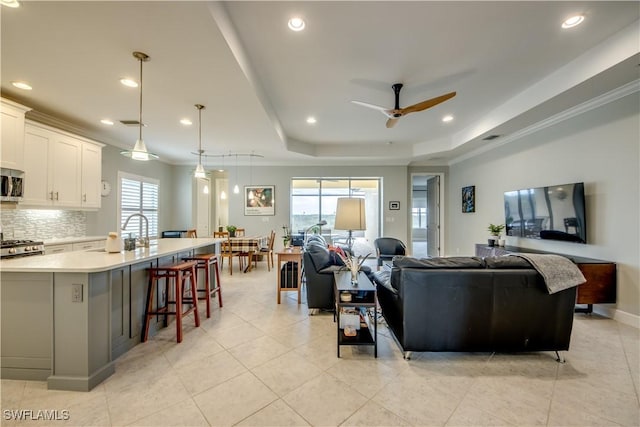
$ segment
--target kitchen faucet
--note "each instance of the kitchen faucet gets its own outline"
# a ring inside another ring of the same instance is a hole
[[[145,232],[146,236],[144,238],[140,238],[140,241],[145,248],[149,248],[149,223],[148,219],[145,215],[138,213],[133,213],[126,219],[124,224],[121,229],[126,230],[127,225],[131,218],[135,216],[139,216],[145,220]]]

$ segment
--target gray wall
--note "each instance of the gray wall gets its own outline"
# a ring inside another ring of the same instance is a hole
[[[373,178],[382,177],[382,235],[396,237],[406,241],[407,237],[407,207],[406,180],[407,168],[403,166],[377,166],[373,167],[363,166],[309,166],[305,167],[259,166],[253,166],[251,174],[248,167],[240,166],[238,170],[238,183],[242,192],[238,196],[228,191],[229,201],[229,219],[234,225],[246,228],[248,234],[267,234],[272,229],[276,231],[275,249],[282,248],[282,225],[289,225],[290,197],[290,184],[292,178],[317,177],[366,177]],[[242,191],[244,185],[274,185],[276,197],[275,202],[275,216],[244,216],[244,201]],[[401,201],[401,211],[388,211],[388,203],[391,199]],[[235,183],[235,171],[231,176],[229,184],[230,190]],[[248,181],[252,176],[252,183]]]
[[[504,223],[503,193],[508,190],[584,181],[585,185],[587,216],[587,245],[509,237],[506,244],[613,261],[618,263],[618,310],[631,315],[640,316],[640,297],[639,156],[640,126],[638,97],[637,93],[523,138],[517,141],[462,162],[453,164],[450,168],[447,208],[447,255],[471,255],[474,251],[474,244],[485,242],[488,236],[487,227],[489,223]],[[476,212],[463,214],[461,210],[461,187],[476,185]],[[631,322],[637,324],[637,317]]]

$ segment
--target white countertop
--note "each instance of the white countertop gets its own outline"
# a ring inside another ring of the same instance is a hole
[[[78,252],[68,252],[48,255],[24,257],[5,260],[0,260],[0,272],[52,272],[56,273],[63,272],[88,273],[105,271],[185,251],[222,242],[225,239],[215,238],[168,238],[152,241],[150,248],[139,248],[134,251],[125,251],[117,253],[108,253],[103,250],[93,250]]]
[[[90,241],[106,240],[107,236],[86,236],[74,237],[54,238],[42,240],[45,246],[65,244],[80,243]]]

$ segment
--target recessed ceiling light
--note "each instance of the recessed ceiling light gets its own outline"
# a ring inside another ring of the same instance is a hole
[[[114,125],[114,122],[112,120],[108,119],[104,119],[100,120],[101,123],[107,125]]]
[[[576,26],[580,24],[584,21],[584,15],[576,15],[571,17],[570,17],[563,22],[562,24],[562,28],[565,29],[571,28]]]
[[[315,124],[317,121],[315,117],[311,116],[307,118],[306,121],[309,124]]]
[[[180,120],[180,123],[186,126],[192,125],[192,121],[190,119],[184,118]]]
[[[442,121],[446,123],[447,122],[449,122],[453,120],[455,118],[451,115],[447,115],[442,118]]]
[[[1,5],[13,8],[16,8],[20,6],[19,2],[16,0],[1,0],[0,3]]]
[[[288,27],[293,31],[302,31],[305,27],[306,26],[305,22],[302,18],[298,17],[292,17],[288,22]]]
[[[21,81],[14,81],[10,83],[15,87],[24,90],[32,90],[32,88],[28,83]]]
[[[132,79],[127,78],[124,78],[120,79],[121,84],[125,85],[125,86],[134,88],[138,87],[138,82]]]

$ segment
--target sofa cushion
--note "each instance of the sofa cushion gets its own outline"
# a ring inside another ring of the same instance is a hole
[[[306,251],[310,256],[313,263],[316,271],[319,271],[331,265],[332,265],[332,259],[329,250],[324,246],[315,242],[311,242],[311,243],[307,245]]]
[[[372,272],[371,276],[372,282],[378,287],[384,287],[390,291],[394,294],[397,294],[398,292],[391,284],[391,270],[384,270],[380,271]]]
[[[452,257],[430,258],[423,258],[419,259],[405,256],[396,256],[393,260],[394,267],[405,268],[441,269],[464,269],[485,268],[483,259],[478,257]]]
[[[487,268],[492,269],[529,269],[533,268],[531,264],[526,260],[522,258],[515,256],[499,256],[497,257],[485,257],[484,260]]]

